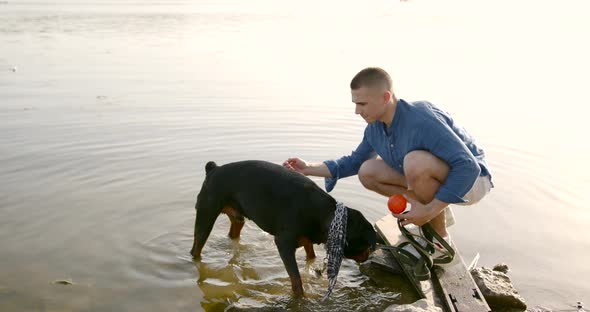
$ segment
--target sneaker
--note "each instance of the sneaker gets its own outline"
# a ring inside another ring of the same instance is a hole
[[[407,251],[411,254],[416,258],[418,259],[422,256],[420,254],[412,244],[408,244],[401,248]]]
[[[413,224],[411,224],[404,227],[408,230],[408,231],[422,248],[426,250],[433,249],[428,247],[430,245],[427,240],[424,236],[420,227]],[[420,254],[412,244],[408,244],[401,249],[403,249],[407,250],[409,252],[415,257],[419,259],[421,256]]]
[[[434,237],[432,242],[428,241],[424,236],[421,227],[411,224],[405,227],[414,237],[417,242],[425,249],[429,249],[428,246],[430,245],[434,251],[444,252],[445,248],[442,243],[441,243]],[[449,233],[449,235],[442,237],[448,245],[452,247],[451,237]]]
[[[432,243],[424,237],[421,227],[412,224],[405,227],[414,237],[421,247],[428,250],[433,259],[442,258],[450,255],[449,253],[442,243],[435,238],[434,237]],[[409,252],[417,258],[420,258],[420,255],[413,245],[409,244],[403,248]],[[447,236],[443,237],[444,241],[453,249],[453,246],[450,234]]]
[[[449,252],[435,237],[433,240],[434,250],[432,254],[433,259],[441,258],[442,257],[449,256]],[[451,239],[450,234],[448,236],[444,237],[442,237],[448,246],[449,246],[454,249],[454,246]]]
[[[433,243],[435,247],[435,250],[445,250],[445,247],[435,238],[434,237]],[[450,234],[448,236],[442,237],[447,244],[452,247],[453,247]]]
[[[451,239],[450,235],[443,238],[447,244],[451,247],[451,251],[447,250],[442,244],[435,239],[434,244],[436,246],[434,254],[432,256],[434,260],[435,265],[443,269],[448,268],[446,267],[454,266],[460,258],[455,252],[455,247]],[[452,257],[449,262],[443,263],[440,261],[444,260],[449,261],[448,257]]]
[[[405,228],[416,240],[423,247],[427,246],[426,245],[426,241],[422,238],[421,228],[413,224],[410,224],[405,226]],[[416,258],[418,259],[422,256],[420,254],[415,248],[412,244],[408,243],[406,244],[401,249],[405,250],[411,254]]]

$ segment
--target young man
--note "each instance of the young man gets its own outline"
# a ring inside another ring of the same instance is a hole
[[[449,204],[470,205],[479,201],[488,193],[493,186],[483,150],[476,145],[473,138],[446,113],[428,102],[423,101],[410,103],[395,97],[392,88],[392,80],[388,73],[380,68],[366,68],[359,72],[350,83],[352,99],[356,106],[355,113],[360,115],[368,124],[365,129],[363,139],[355,151],[337,160],[328,160],[321,163],[309,163],[299,158],[288,158],[283,165],[288,168],[306,175],[326,177],[326,191],[331,191],[339,179],[357,174],[363,186],[382,195],[389,197],[394,194],[404,194],[411,206],[411,211],[404,214],[393,214],[405,225],[411,223],[419,226],[430,222],[436,232],[444,238],[448,237],[445,209]]]

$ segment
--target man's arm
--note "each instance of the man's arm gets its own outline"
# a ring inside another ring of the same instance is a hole
[[[405,196],[410,204],[412,208],[409,212],[402,214],[393,214],[394,217],[402,220],[401,224],[404,226],[411,223],[416,225],[421,226],[429,222],[434,218],[440,214],[449,203],[444,202],[437,199],[436,198],[429,203],[425,205],[410,196]]]
[[[307,176],[315,176],[319,177],[332,178],[332,176],[327,166],[323,163],[309,163],[297,157],[293,157],[286,160],[283,164],[283,166],[289,169],[300,173]]]
[[[284,167],[302,174],[316,176],[325,178],[325,189],[329,192],[333,189],[336,184],[337,180],[343,178],[357,174],[362,163],[368,159],[376,157],[376,154],[366,137],[366,130],[363,139],[356,149],[350,155],[344,156],[336,160],[327,160],[321,163],[309,163],[297,157],[287,159],[283,164]]]

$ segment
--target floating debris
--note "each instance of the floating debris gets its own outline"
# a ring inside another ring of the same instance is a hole
[[[57,280],[53,281],[54,284],[67,285],[74,285],[75,283],[70,279],[66,280]]]

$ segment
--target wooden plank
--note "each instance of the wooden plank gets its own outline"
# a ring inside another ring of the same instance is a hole
[[[388,245],[395,246],[407,240],[400,232],[397,224],[397,220],[392,215],[388,214],[376,222],[375,225],[378,233]],[[425,298],[429,301],[442,308],[440,300],[435,296],[434,285],[431,280],[423,281],[417,281],[414,277],[413,272],[413,268],[405,264],[398,262],[398,265],[403,269],[406,276],[415,287],[417,292],[421,298]]]
[[[410,280],[415,282],[419,289],[420,295],[446,311],[457,312],[487,312],[491,311],[479,289],[475,283],[462,258],[455,244],[452,245],[456,252],[454,262],[444,265],[444,268],[436,265],[433,269],[431,280],[418,282],[413,279],[413,269],[404,264],[399,263]],[[395,246],[407,240],[399,231],[397,223],[397,219],[390,215],[386,215],[375,223],[376,230],[388,245]]]
[[[481,292],[473,279],[472,275],[467,268],[456,246],[452,243],[452,247],[456,250],[455,258],[452,262],[442,267],[435,266],[432,273],[433,280],[442,291],[441,297],[446,301],[446,305],[454,312],[465,312],[469,311],[480,312],[487,312],[491,311]]]

